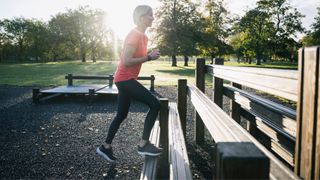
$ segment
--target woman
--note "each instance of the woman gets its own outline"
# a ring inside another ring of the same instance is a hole
[[[125,40],[122,53],[120,58],[120,62],[115,73],[114,81],[119,91],[117,113],[111,124],[104,144],[97,148],[97,153],[109,161],[112,162],[116,161],[116,157],[114,157],[111,143],[120,125],[127,116],[132,98],[133,99],[139,101],[149,106],[150,109],[145,120],[143,134],[138,146],[138,153],[141,155],[157,156],[161,154],[162,149],[156,147],[149,142],[150,133],[157,117],[160,106],[159,100],[153,95],[142,85],[137,81],[138,75],[140,71],[142,63],[160,58],[160,54],[157,50],[153,50],[151,53],[147,54],[147,45],[148,39],[145,33],[146,29],[151,26],[154,19],[152,8],[146,5],[141,5],[136,7],[133,14],[133,20],[137,27],[130,31]]]

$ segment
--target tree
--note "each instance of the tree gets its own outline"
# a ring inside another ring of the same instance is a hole
[[[164,55],[168,55],[172,57],[172,66],[177,66],[176,59],[176,55],[183,55],[185,58],[185,65],[188,65],[188,57],[197,53],[197,41],[200,29],[199,25],[200,21],[199,14],[197,11],[197,7],[198,5],[189,0],[184,0],[180,1],[174,0],[159,0],[162,4],[158,10],[156,14],[156,18],[155,27],[151,29],[155,34],[156,39],[155,40],[157,46]]]
[[[26,34],[26,40],[27,48],[28,48],[26,53],[37,61],[41,58],[43,59],[45,58],[45,54],[48,50],[48,47],[50,43],[48,40],[49,31],[48,30],[47,24],[41,21],[33,19],[32,19],[28,21],[27,20],[28,26],[28,30]]]
[[[264,50],[268,45],[268,40],[271,36],[271,35],[274,31],[273,27],[273,23],[269,21],[270,16],[266,13],[256,8],[255,9],[248,11],[235,26],[234,29],[235,27],[236,32],[244,32],[246,35],[245,44],[242,45],[248,50],[246,51],[253,51],[257,60],[257,65],[260,65],[265,52]]]
[[[316,17],[314,18],[315,20],[316,21],[312,23],[311,32],[310,32],[304,37],[303,37],[302,41],[303,45],[307,46],[320,45],[320,7],[317,8],[318,13]]]
[[[18,48],[17,54],[16,57],[18,59],[22,59],[24,55],[25,45],[25,39],[27,31],[28,30],[27,27],[26,19],[19,17],[21,18],[15,18],[12,20],[6,19],[2,21],[3,29],[6,33],[6,36],[10,39],[12,44],[17,46]]]
[[[209,56],[213,59],[214,57],[223,55],[224,54],[230,49],[229,45],[227,45],[226,40],[229,34],[229,29],[227,26],[231,21],[229,17],[228,18],[228,13],[223,4],[224,0],[208,0],[205,4],[205,11],[209,14],[204,17],[203,31],[204,30],[202,34],[202,40],[200,44],[200,48],[203,54],[207,56]]]
[[[53,43],[51,48],[52,52],[53,59],[56,60],[59,53],[65,54],[72,55],[80,57],[83,62],[85,62],[88,55],[90,55],[95,63],[98,54],[102,54],[97,50],[104,51],[102,47],[108,47],[109,40],[108,39],[111,34],[105,23],[105,18],[106,14],[102,11],[96,10],[91,10],[86,7],[80,7],[74,10],[69,9],[66,13],[61,13],[52,18],[49,23],[49,27],[51,34],[51,39]]]
[[[258,6],[258,9],[266,13],[270,16],[270,21],[274,23],[274,32],[271,37],[270,35],[269,42],[270,45],[268,49],[270,49],[273,56],[292,60],[292,53],[299,47],[299,43],[298,43],[293,39],[296,38],[296,33],[300,32],[304,32],[304,28],[302,26],[301,20],[304,16],[295,8],[291,7],[287,0],[261,0],[257,2]]]
[[[315,21],[312,25],[312,31],[313,29],[312,35],[314,40],[314,44],[316,45],[320,45],[320,7],[317,8],[318,13],[316,17],[315,16]]]

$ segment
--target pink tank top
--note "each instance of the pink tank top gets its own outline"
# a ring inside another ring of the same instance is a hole
[[[147,47],[148,39],[146,35],[135,28],[136,29],[131,30],[129,34],[127,36],[124,42],[124,46],[129,45],[133,46],[137,48],[135,54],[134,52],[133,58],[135,58],[142,57],[147,55]],[[141,69],[142,63],[140,64],[133,65],[129,67],[127,67],[123,65],[123,54],[122,52],[120,59],[117,69],[114,76],[114,82],[118,82],[125,81],[132,79],[137,79]]]

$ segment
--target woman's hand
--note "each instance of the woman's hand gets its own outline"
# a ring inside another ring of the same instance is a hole
[[[155,49],[151,51],[148,55],[148,61],[153,60],[155,60],[159,58],[160,57],[160,53],[158,49]]]

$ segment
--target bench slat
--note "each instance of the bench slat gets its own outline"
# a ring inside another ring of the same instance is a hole
[[[198,113],[201,117],[204,123],[212,136],[215,137],[215,142],[242,142],[249,141],[249,139],[237,130],[237,124],[233,123],[233,121],[231,117],[225,115],[225,112],[218,106],[214,103],[204,94],[194,86],[188,86],[188,93],[193,104]]]
[[[200,115],[207,128],[212,136],[216,142],[251,142],[255,144],[270,160],[270,179],[300,179],[289,169],[278,159],[268,150],[244,129],[238,124],[219,107],[215,104],[204,94],[200,90],[194,86],[190,85],[188,88],[188,93],[195,108]],[[219,136],[225,134],[220,131],[226,131],[228,135],[224,136]]]
[[[177,103],[169,103],[169,123],[168,121],[169,129],[169,136],[168,134],[169,140],[169,152],[170,174],[170,179],[176,179],[174,180],[185,179],[192,179],[189,160],[188,156],[184,137],[180,120],[177,107]]]
[[[140,177],[140,180],[146,180],[155,179],[157,166],[158,160],[158,158],[156,157],[149,156],[145,156],[145,160],[143,165]],[[155,146],[159,147],[160,141],[160,130],[159,121],[156,121],[150,135],[150,137],[149,139],[151,143],[155,144]]]
[[[244,108],[250,110],[248,111],[253,112],[260,117],[266,117],[263,119],[269,123],[267,124],[273,124],[275,128],[277,127],[282,129],[282,132],[289,138],[294,141],[296,134],[296,112],[292,109],[271,101],[255,95],[253,95],[247,92],[233,87],[229,85],[224,85],[224,94],[231,99],[235,101],[239,104]]]
[[[279,155],[288,163],[292,166],[294,165],[293,159],[294,153],[294,149],[296,130],[296,123],[295,119],[296,115],[295,111],[289,108],[268,100],[261,97],[256,96],[242,90],[232,87],[228,85],[224,85],[224,94],[228,97],[233,100],[241,106],[241,115],[251,122],[260,130],[259,132],[264,134],[269,137],[265,137],[263,141],[266,146],[271,149]]]
[[[256,89],[285,98],[290,100],[297,101],[297,89],[298,85],[297,74],[298,74],[296,70],[285,70],[260,68],[234,67],[218,65],[212,65],[213,76],[216,77],[233,82],[249,87]]]

